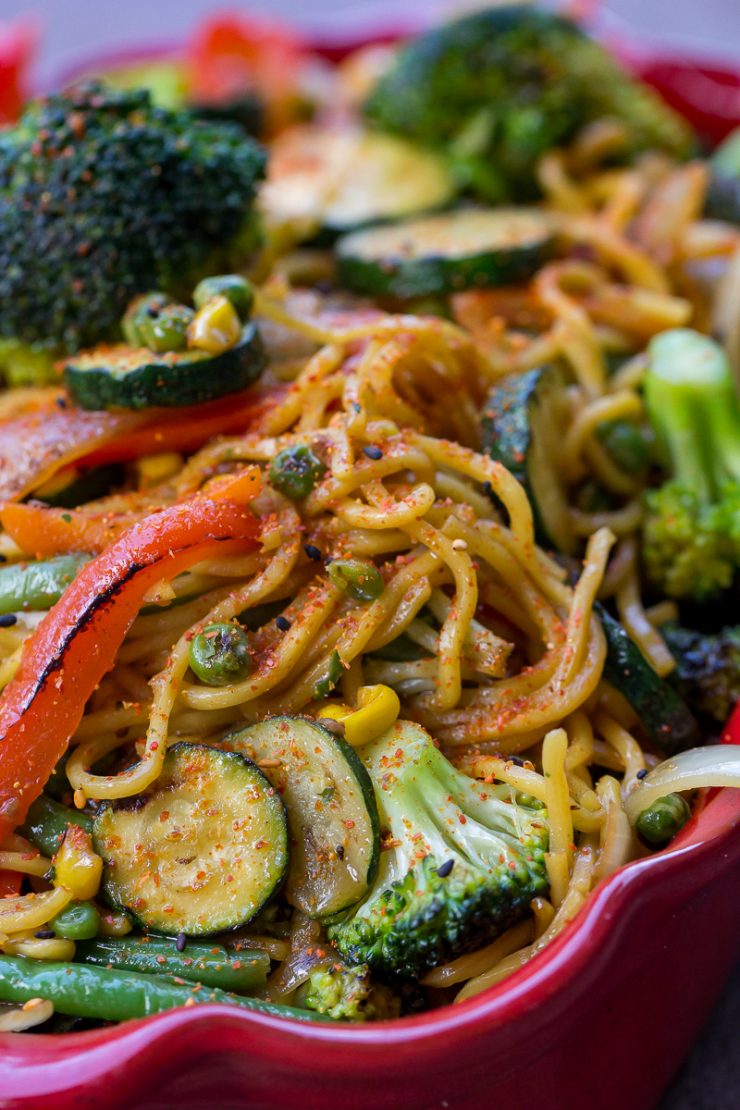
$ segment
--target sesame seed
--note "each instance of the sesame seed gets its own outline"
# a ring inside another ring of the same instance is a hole
[[[281,615],[277,617],[276,616],[275,621],[276,627],[283,632],[287,632],[291,627],[291,623],[288,619]]]
[[[437,868],[437,875],[441,878],[447,877],[451,872],[453,868],[454,864],[454,860],[451,859],[446,861]]]
[[[368,445],[363,448],[363,453],[370,459],[376,461],[380,460],[383,456],[381,448],[376,445]]]
[[[308,558],[314,561],[321,561],[323,557],[319,548],[312,544],[309,543],[304,545],[304,551]]]
[[[458,551],[463,551],[467,550],[467,542],[461,538],[457,538],[452,541],[452,546],[453,550]]]
[[[181,932],[176,939],[176,948],[178,952],[184,952],[187,942],[187,938],[185,933]]]
[[[637,779],[643,780],[649,772],[645,769],[640,769],[642,770],[637,771],[636,775]]]
[[[14,626],[18,620],[17,614],[9,613],[11,614],[5,614],[0,616],[0,628],[8,628]]]

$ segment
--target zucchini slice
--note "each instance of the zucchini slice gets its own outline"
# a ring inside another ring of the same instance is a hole
[[[262,191],[262,203],[269,222],[278,225],[295,222],[306,227],[336,234],[383,220],[393,220],[443,207],[450,202],[454,194],[453,182],[443,162],[438,156],[396,137],[346,128],[328,129],[307,125],[293,128],[279,136],[271,148],[267,182]]]
[[[597,602],[595,609],[601,621],[607,644],[607,652],[602,677],[616,688],[632,707],[653,744],[661,751],[669,755],[702,744],[701,731],[697,721],[679,693],[653,670],[625,629],[601,604]]]
[[[401,223],[358,231],[341,239],[337,246],[337,269],[339,284],[357,293],[406,299],[459,291],[471,288],[503,285],[530,279],[549,254],[553,243],[553,236],[547,216],[537,210],[509,208],[491,210],[468,208],[405,221]]]
[[[259,769],[241,755],[180,742],[168,751],[160,777],[145,794],[102,805],[93,822],[94,847],[105,863],[103,891],[110,904],[131,913],[142,927],[166,934],[209,935],[247,924],[280,888],[286,876],[288,857],[287,821],[281,798]]]
[[[502,463],[526,489],[533,511],[537,536],[540,543],[564,553],[571,553],[576,546],[565,493],[553,463],[557,458],[567,411],[567,401],[564,379],[555,368],[548,366],[503,379],[490,393],[482,417],[482,448],[494,459]]]
[[[309,916],[326,919],[355,904],[368,892],[378,868],[380,827],[376,802],[371,779],[353,749],[346,742],[309,718],[280,716],[252,725],[225,738],[224,746],[257,761],[279,762],[277,766],[265,766],[264,771],[285,802],[291,834],[291,866],[286,886],[287,899]]]
[[[64,381],[76,403],[84,409],[146,409],[152,407],[179,407],[203,403],[246,388],[258,378],[268,360],[259,332],[252,322],[243,328],[241,340],[233,347],[216,355],[195,349],[180,352],[154,353],[145,348],[133,348],[124,344],[102,345],[74,356],[65,363]]]

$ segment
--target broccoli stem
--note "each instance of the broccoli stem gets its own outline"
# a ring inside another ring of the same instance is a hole
[[[707,504],[719,497],[726,480],[740,481],[740,412],[733,375],[728,359],[721,347],[709,338],[689,329],[674,329],[658,335],[649,346],[650,369],[645,381],[645,396],[650,419],[674,477],[694,492],[700,502]]]

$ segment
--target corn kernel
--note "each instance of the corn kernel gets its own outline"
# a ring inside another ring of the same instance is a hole
[[[400,702],[395,690],[385,685],[360,687],[358,694],[358,707],[354,711],[345,705],[335,704],[322,706],[319,716],[341,721],[344,726],[344,737],[351,746],[360,747],[378,738],[396,721],[400,712]]]
[[[219,354],[233,347],[241,337],[242,325],[237,312],[227,298],[219,295],[212,298],[197,312],[188,330],[188,346],[206,351],[211,354]]]
[[[78,826],[69,825],[63,841],[53,860],[55,871],[54,884],[71,892],[76,899],[84,901],[93,898],[98,891],[102,875],[103,861],[93,850],[90,835]]]

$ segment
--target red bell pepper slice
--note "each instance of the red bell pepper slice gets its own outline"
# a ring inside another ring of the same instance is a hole
[[[257,91],[268,108],[268,130],[273,131],[290,121],[300,67],[305,55],[305,46],[291,29],[266,19],[227,14],[208,19],[198,28],[186,56],[191,92],[194,99],[213,103],[224,102],[246,91]]]
[[[105,673],[111,668],[120,646],[139,609],[148,588],[163,578],[172,578],[195,563],[222,554],[242,553],[256,548],[259,525],[252,512],[232,501],[200,496],[150,516],[134,526],[84,568],[26,643],[19,670],[0,698],[0,841],[24,820],[30,803],[38,796],[80,722],[86,702]]]
[[[8,23],[0,23],[0,124],[8,124],[14,122],[20,113],[27,94],[27,71],[38,40],[38,28],[35,20],[24,18]]]
[[[128,460],[170,451],[191,452],[215,435],[244,433],[268,410],[284,390],[257,390],[253,389],[201,405],[168,410],[160,409],[142,413],[120,412],[90,412],[71,407],[60,408],[51,400],[34,410],[0,424],[0,500],[20,500],[48,481],[62,468],[82,461],[86,467]]]

